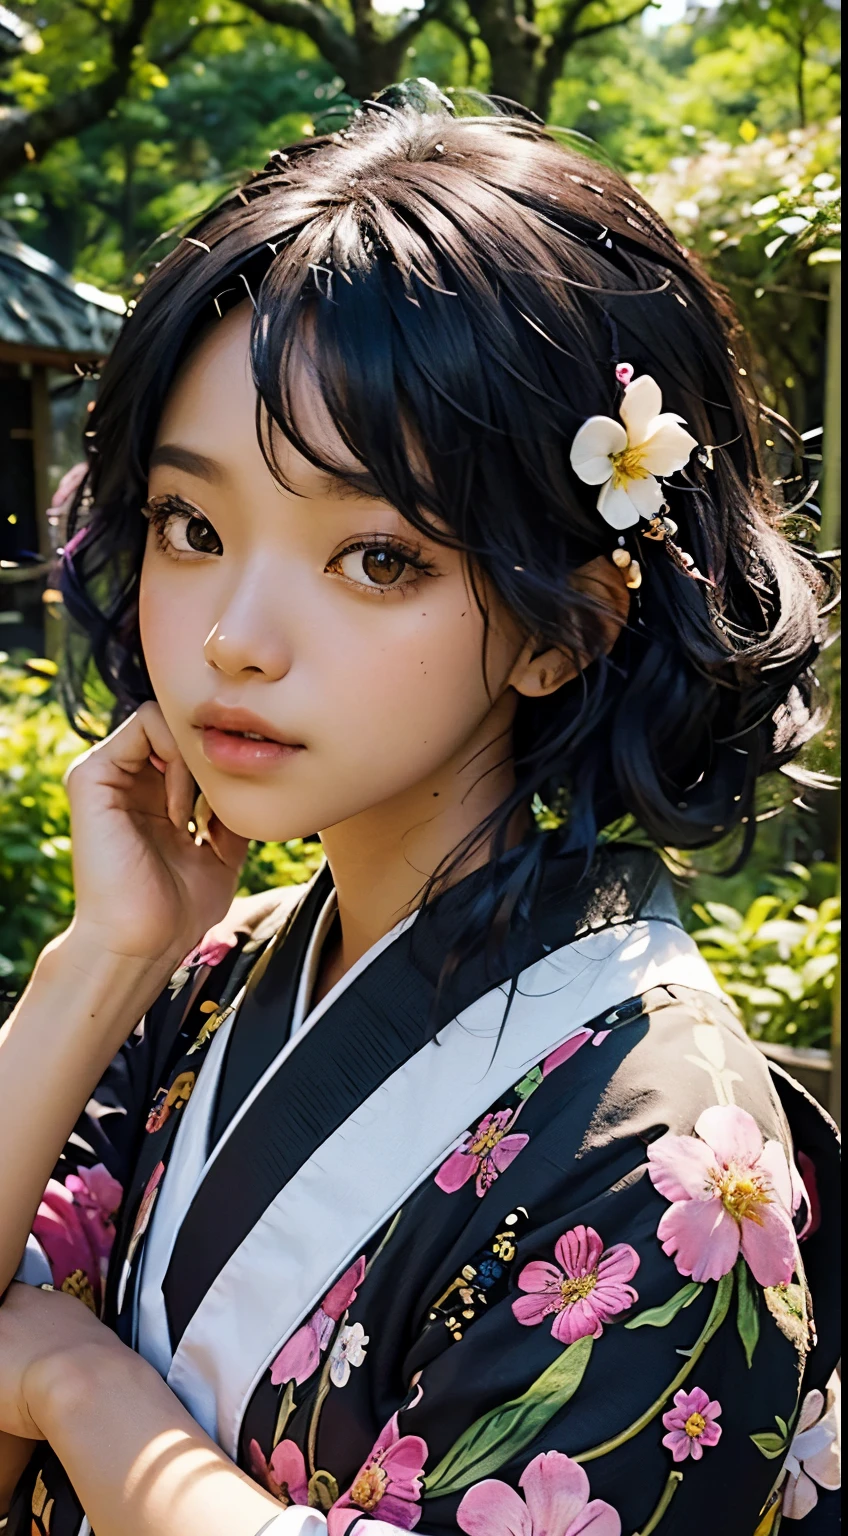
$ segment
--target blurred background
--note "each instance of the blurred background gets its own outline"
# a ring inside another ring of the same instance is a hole
[[[729,289],[753,343],[760,396],[802,435],[800,453],[776,430],[769,440],[775,479],[823,553],[840,542],[840,313],[839,12],[825,0],[426,0],[18,0],[0,8],[0,993],[17,994],[45,942],[68,922],[72,909],[70,846],[62,773],[84,744],[69,728],[56,689],[63,619],[54,571],[98,368],[149,268],[184,225],[287,141],[338,125],[340,112],[394,80],[423,75],[459,99],[468,88],[519,100],[543,118],[584,136],[586,152],[611,157]],[[763,789],[757,846],[745,869],[728,877],[732,848],[679,865],[683,919],[737,1004],[750,1033],[839,1116],[839,810],[834,789],[810,790],[783,776]],[[252,847],[243,889],[308,879],[320,855],[316,844]],[[805,765],[822,776],[838,775],[839,647],[835,629],[820,670],[832,697],[832,718]]]

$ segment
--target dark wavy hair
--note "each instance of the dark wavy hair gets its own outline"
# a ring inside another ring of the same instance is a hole
[[[91,658],[117,701],[118,719],[152,694],[140,645],[137,610],[148,461],[162,406],[177,369],[207,326],[238,301],[252,302],[251,360],[257,392],[257,431],[275,475],[271,421],[310,462],[337,476],[299,418],[291,351],[303,343],[339,437],[410,524],[464,551],[480,604],[492,589],[543,649],[554,644],[592,658],[577,680],[541,701],[520,700],[514,734],[516,790],[483,830],[502,856],[512,814],[534,797],[564,813],[556,847],[591,852],[602,827],[627,816],[660,847],[702,849],[737,829],[750,842],[756,779],[789,761],[818,724],[813,665],[820,646],[822,577],[809,553],[786,537],[760,461],[758,406],[729,300],[624,178],[526,117],[504,113],[459,117],[376,103],[356,113],[347,129],[293,145],[200,221],[153,270],[105,366],[87,437],[90,473],[72,515],[64,563],[64,599],[73,624],[68,688],[78,705]],[[657,379],[666,409],[681,415],[703,449],[664,489],[677,532],[672,544],[629,537],[644,577],[610,657],[602,654],[600,605],[572,585],[572,573],[618,541],[595,508],[597,489],[579,482],[569,464],[569,446],[588,415],[617,413],[619,361]],[[551,839],[530,839],[492,874],[499,911],[525,906]]]

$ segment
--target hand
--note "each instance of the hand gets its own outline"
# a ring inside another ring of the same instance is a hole
[[[50,1382],[61,1378],[64,1364],[81,1349],[97,1344],[112,1352],[126,1349],[80,1300],[60,1293],[13,1282],[0,1308],[0,1431],[27,1440],[45,1439],[46,1431],[40,1421]]]
[[[213,816],[208,824],[208,838],[198,846],[186,827],[193,811],[194,784],[157,703],[144,705],[109,737],[78,759],[65,778],[70,802],[76,906],[73,932],[90,940],[98,951],[152,962],[170,955],[176,964],[225,913],[235,892],[237,876],[248,845]]]

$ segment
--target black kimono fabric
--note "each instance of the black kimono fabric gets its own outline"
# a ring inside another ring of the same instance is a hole
[[[780,1525],[813,1536],[837,1529],[826,1398],[837,1357],[836,1134],[817,1104],[750,1044],[728,1004],[711,993],[670,983],[651,988],[590,1020],[503,1090],[350,1259],[266,1365],[261,1361],[237,1431],[237,1462],[279,1500],[281,1536],[305,1506],[326,1516],[329,1535],[396,1528],[437,1536],[688,1536],[774,1536]],[[268,1021],[288,1017],[305,946],[328,883],[320,874],[293,917],[264,914],[216,929],[186,963],[112,1066],[58,1168],[33,1229],[57,1284],[87,1300],[129,1342],[139,1257],[178,1123],[209,1045],[252,966],[251,984],[230,1036],[211,1123],[219,1136],[280,1047]],[[386,1020],[426,1039],[446,929],[424,961],[404,934],[359,978],[343,1036],[307,1039],[289,1056],[289,1113],[272,1095],[283,1069],[229,1138],[217,1173],[198,1189],[176,1243],[163,1289],[172,1345],[177,1350],[217,1273],[289,1174],[282,1164],[315,1155],[314,1115],[345,1125],[370,1048],[415,1052],[420,1042],[395,1044]],[[82,1511],[52,1451],[38,1450],[14,1498],[9,1535],[78,1536]],[[537,952],[568,941],[596,919],[571,873],[539,926]],[[605,870],[604,922],[634,916],[634,880],[615,881]],[[758,1282],[777,1250],[791,1246],[791,1280]],[[455,1013],[492,983],[467,974],[449,1005]],[[330,1191],[324,1217],[304,1239],[332,1248],[334,1215]],[[410,985],[406,1024],[402,989],[411,970],[430,987],[423,1012]],[[423,1096],[407,1135],[414,1140],[432,1109]],[[801,1434],[821,1420],[815,1445]],[[380,1182],[379,1164],[363,1177]]]

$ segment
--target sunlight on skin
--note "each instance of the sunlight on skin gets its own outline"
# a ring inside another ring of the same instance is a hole
[[[329,481],[278,436],[274,448],[291,490],[282,489],[269,472],[255,435],[255,391],[248,360],[250,311],[245,303],[210,330],[178,377],[163,411],[148,488],[154,509],[178,508],[150,529],[139,594],[143,648],[157,700],[194,778],[220,820],[242,836],[281,841],[320,831],[338,889],[346,968],[413,904],[424,881],[508,793],[514,780],[508,741],[519,694],[551,692],[575,672],[558,651],[538,655],[503,607],[490,600],[490,632],[483,671],[484,620],[471,593],[462,554],[420,537],[390,504]],[[352,470],[358,467],[335,436],[306,370],[297,384],[299,415],[333,460]],[[291,750],[228,741],[209,729],[205,709],[248,710],[255,720],[232,727],[274,736]],[[368,576],[364,556],[369,542],[396,563],[400,579],[381,588]]]

